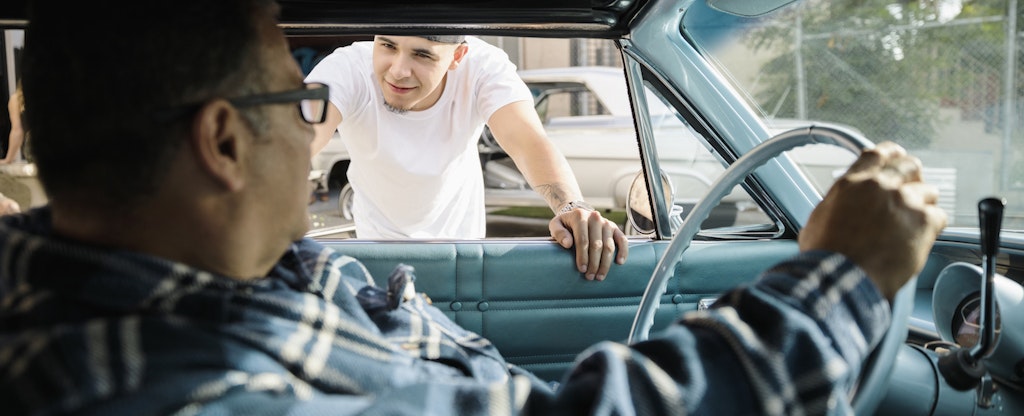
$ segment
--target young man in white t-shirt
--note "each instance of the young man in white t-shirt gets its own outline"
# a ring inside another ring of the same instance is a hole
[[[628,254],[627,240],[617,226],[586,205],[567,161],[548,139],[534,109],[532,95],[503,51],[472,36],[403,36],[379,35],[371,42],[359,42],[340,48],[324,59],[308,75],[305,81],[325,83],[331,90],[326,123],[317,126],[317,136],[312,145],[314,154],[324,147],[336,128],[351,157],[348,178],[354,190],[353,209],[357,235],[361,238],[484,238],[486,221],[483,184],[477,142],[485,123],[533,188],[545,199],[556,215],[549,224],[552,237],[566,249],[575,245],[577,266],[587,279],[604,279],[613,261],[622,265]]]

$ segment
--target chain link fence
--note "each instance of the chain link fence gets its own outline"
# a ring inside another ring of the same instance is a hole
[[[761,64],[755,76],[737,78],[748,91],[753,91],[756,104],[771,117],[834,122],[853,126],[875,141],[892,140],[909,149],[924,161],[927,175],[940,187],[954,226],[977,226],[976,201],[993,194],[1009,200],[1005,227],[1024,229],[1024,118],[1024,35],[1019,30],[1016,0],[961,2],[959,10],[946,10],[930,2],[904,2],[888,4],[869,1],[861,2],[836,2],[826,7],[812,1],[810,6],[795,8],[785,18],[751,31],[745,41],[746,47],[759,55]]]
[[[1008,200],[1004,228],[1024,230],[1024,34],[1017,0],[946,1],[836,0],[807,0],[772,20],[756,21],[734,49],[710,52],[767,117],[832,122],[854,127],[874,141],[891,140],[903,145],[925,163],[927,180],[940,187],[940,204],[949,212],[952,226],[977,226],[976,202],[988,196],[1001,196]],[[569,42],[569,60],[561,65],[621,67],[621,55],[610,40],[574,39]],[[568,115],[601,114],[601,109],[592,96],[579,95],[567,100]]]

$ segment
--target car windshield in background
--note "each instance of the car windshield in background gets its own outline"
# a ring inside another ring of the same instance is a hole
[[[987,196],[1001,196],[1007,201],[1003,230],[1024,230],[1024,90],[1020,77],[1023,67],[1020,34],[1006,19],[1006,1],[950,1],[934,2],[848,1],[808,1],[792,5],[767,17],[745,18],[721,13],[698,2],[686,12],[681,26],[687,38],[742,91],[752,106],[762,113],[770,131],[774,120],[827,122],[854,127],[875,142],[890,140],[900,144],[923,161],[925,178],[940,189],[940,205],[949,213],[950,227],[978,227],[977,202]]]

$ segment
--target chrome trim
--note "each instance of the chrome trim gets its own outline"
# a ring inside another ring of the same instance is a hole
[[[669,212],[664,189],[662,185],[660,163],[654,141],[653,128],[651,124],[644,89],[642,71],[638,56],[631,52],[632,42],[627,39],[621,39],[620,43],[623,54],[624,69],[630,93],[629,95],[634,115],[641,155],[643,171],[647,179],[648,193],[651,199],[657,236],[664,238],[672,238],[672,233]]]
[[[697,310],[700,311],[709,309],[711,305],[712,305],[716,302],[718,298],[701,298],[698,302],[697,306]]]

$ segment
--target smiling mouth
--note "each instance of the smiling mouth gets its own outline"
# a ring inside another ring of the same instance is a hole
[[[398,86],[389,82],[386,82],[390,89],[395,92],[400,93],[405,93],[413,90],[416,87],[404,87]]]

